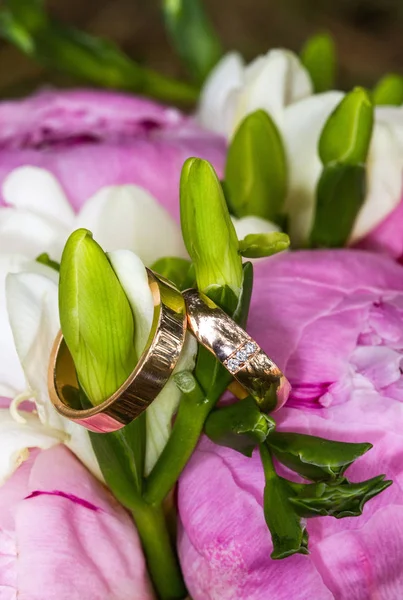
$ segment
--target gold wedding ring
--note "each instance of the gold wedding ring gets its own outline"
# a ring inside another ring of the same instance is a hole
[[[188,322],[189,327],[200,344],[207,348],[225,367],[233,376],[245,391],[242,396],[250,394],[264,411],[275,411],[282,406],[288,398],[291,387],[287,379],[276,365],[247,333],[208,297],[199,291],[192,289],[184,292]]]
[[[167,382],[179,358],[185,338],[186,330],[186,313],[184,300],[180,292],[167,281],[147,269],[148,279],[154,302],[154,313],[152,326],[146,346],[136,366],[128,378],[114,394],[98,405],[90,408],[81,408],[80,391],[73,360],[61,332],[57,335],[51,354],[48,376],[48,387],[51,400],[57,411],[62,415],[94,432],[106,433],[120,429],[139,416],[153,401]]]

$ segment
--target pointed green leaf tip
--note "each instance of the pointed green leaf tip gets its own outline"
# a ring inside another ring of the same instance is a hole
[[[254,215],[273,221],[278,221],[283,209],[287,187],[287,171],[285,151],[281,137],[273,121],[265,111],[257,110],[246,117],[242,122],[236,132],[229,148],[225,170],[225,188],[229,205],[232,212],[238,218],[250,215]]]
[[[59,307],[61,327],[67,345],[72,355],[80,383],[91,404],[98,404],[114,393],[119,386],[125,381],[136,363],[136,357],[133,344],[134,336],[134,322],[130,306],[122,287],[106,255],[98,244],[93,240],[91,232],[85,229],[79,229],[72,233],[67,242],[63,252],[60,269],[59,298]]]
[[[333,162],[354,165],[365,163],[367,156],[373,129],[374,111],[372,103],[366,91],[362,88],[356,88],[351,92],[347,94],[332,113],[325,124],[319,142],[319,154],[322,162],[325,166]]]
[[[387,74],[376,85],[372,93],[373,104],[378,105],[401,106],[403,103],[403,76],[396,74]]]
[[[336,56],[335,45],[332,37],[328,34],[318,34],[308,39],[301,52],[301,61],[309,73],[313,83],[315,93],[320,93],[334,88],[336,68]]]
[[[238,297],[241,290],[243,276],[241,259],[238,253],[238,239],[227,208],[221,185],[211,164],[204,160],[196,158],[190,158],[185,162],[182,170],[180,186],[180,201],[182,233],[186,247],[195,267],[196,277],[198,287],[207,294],[215,288],[228,286]]]

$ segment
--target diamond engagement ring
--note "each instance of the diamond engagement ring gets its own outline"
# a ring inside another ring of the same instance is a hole
[[[243,394],[234,392],[240,396],[251,395],[262,409],[266,411],[276,410],[282,406],[288,398],[291,387],[287,379],[276,365],[247,333],[208,297],[199,291],[192,289],[184,292],[189,328],[200,343],[216,356],[216,357],[233,376],[243,389]]]

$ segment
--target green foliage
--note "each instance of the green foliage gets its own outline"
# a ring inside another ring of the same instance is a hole
[[[192,77],[199,83],[203,81],[222,55],[222,48],[218,37],[205,13],[201,0],[163,0],[163,11],[167,30],[173,46],[186,65]]]

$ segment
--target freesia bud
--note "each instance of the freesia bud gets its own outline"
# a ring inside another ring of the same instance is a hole
[[[277,128],[271,117],[264,110],[258,110],[245,117],[235,134],[228,151],[225,173],[225,187],[231,209],[237,218],[251,215],[258,216],[271,221],[278,220],[283,208],[287,187],[287,170],[285,153],[283,143]]]
[[[59,306],[61,328],[75,365],[80,383],[90,402],[95,405],[100,403],[116,391],[129,375],[137,361],[134,346],[134,321],[129,303],[121,285],[106,255],[98,244],[94,241],[90,232],[84,229],[79,229],[72,233],[67,242],[63,252],[60,269]]]
[[[232,448],[247,456],[251,456],[255,447],[264,442],[271,431],[275,429],[275,424],[274,420],[260,411],[252,397],[248,397],[229,406],[222,407],[212,412],[207,419],[205,426],[205,432],[212,441],[218,444]]]
[[[332,37],[327,34],[318,34],[307,40],[301,52],[301,61],[309,73],[311,77],[314,87],[314,92],[319,93],[324,92],[333,88],[335,78],[336,64],[335,45]]]
[[[400,75],[392,73],[384,76],[376,85],[372,93],[373,104],[378,105],[401,106],[403,103],[403,77]]]
[[[287,234],[279,232],[269,232],[271,233],[255,234],[248,234],[244,239],[239,241],[239,251],[242,256],[249,258],[260,258],[270,256],[287,249],[290,244],[290,240]]]
[[[322,162],[325,166],[333,162],[339,162],[345,164],[359,164],[365,162],[371,140],[374,116],[373,106],[367,92],[362,88],[357,87],[343,98],[325,123],[319,142],[319,154]]]
[[[238,250],[238,239],[227,208],[221,185],[211,164],[204,160],[196,158],[190,158],[185,163],[182,170],[180,186],[181,222],[184,241],[195,268],[197,284],[200,289],[208,294],[218,288],[228,287],[238,297],[241,290],[243,277],[242,268],[242,263]]]

